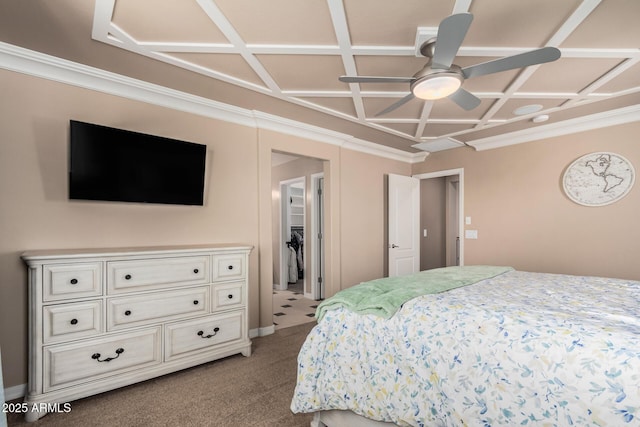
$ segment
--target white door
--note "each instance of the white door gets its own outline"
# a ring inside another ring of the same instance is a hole
[[[459,232],[459,210],[458,203],[459,199],[458,190],[458,176],[449,176],[445,178],[447,195],[446,196],[445,222],[446,232],[445,252],[446,250],[446,266],[460,266],[459,241],[460,237]]]
[[[419,229],[420,197],[420,181],[415,178],[404,176],[389,174],[388,179],[388,251],[389,273],[390,277],[414,273],[419,271],[420,259]]]

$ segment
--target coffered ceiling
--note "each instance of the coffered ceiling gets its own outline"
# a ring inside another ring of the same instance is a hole
[[[64,0],[49,2],[35,0],[2,5],[1,40],[245,108],[255,109],[350,134],[358,138],[410,152],[435,151],[466,145],[475,146],[514,135],[595,120],[630,111],[640,104],[640,0],[404,0],[400,1],[378,0],[98,0],[94,1]],[[410,77],[427,62],[418,50],[425,38],[436,34],[439,23],[451,13],[471,12],[474,19],[453,63],[464,67],[547,46],[559,47],[562,57],[554,62],[467,79],[462,87],[482,100],[479,106],[467,112],[447,98],[435,101],[412,100],[389,113],[375,116],[382,110],[409,94],[409,83],[342,83],[337,78],[342,75]],[[31,21],[29,29],[20,28]]]

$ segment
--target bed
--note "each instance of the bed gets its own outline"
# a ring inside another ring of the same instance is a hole
[[[309,334],[299,353],[297,383],[291,405],[293,413],[316,413],[312,425],[340,426],[373,425],[428,426],[532,426],[543,425],[608,426],[637,425],[640,421],[640,281],[528,272],[482,266],[469,266],[431,270],[402,278],[377,279],[342,291],[318,306],[318,323]],[[430,283],[423,295],[403,295],[404,301],[387,306],[386,290],[402,288],[404,279],[413,291],[421,281],[434,282],[439,276],[454,274],[471,278],[443,289]],[[363,297],[369,293],[380,294],[377,301]],[[478,271],[488,269],[488,274],[478,276]]]

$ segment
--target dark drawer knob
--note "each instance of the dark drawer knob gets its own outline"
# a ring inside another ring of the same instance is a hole
[[[74,278],[70,280],[70,282],[73,286],[74,285],[78,283],[78,280]]]
[[[130,316],[132,312],[129,310],[127,310],[123,313],[127,316]]]
[[[109,362],[113,360],[118,358],[124,351],[124,349],[123,348],[119,348],[115,351],[116,355],[117,356],[112,357],[108,357],[102,360],[100,360],[101,354],[99,353],[95,353],[90,357],[93,359],[99,362]]]
[[[201,330],[197,332],[197,335],[204,339],[208,339],[214,337],[218,333],[220,329],[219,327],[215,327],[213,330],[213,334],[205,335],[204,336],[204,331]]]
[[[70,324],[72,325],[76,325],[78,322],[78,320],[74,318],[75,319],[71,319]]]
[[[227,270],[233,270],[234,268],[234,266],[233,265],[229,265],[227,268],[229,269]]]
[[[233,299],[234,295],[233,294],[229,294],[228,297],[228,299]]]
[[[199,301],[198,300],[194,300],[193,303],[194,305],[198,305],[199,303]]]
[[[129,280],[133,277],[129,274],[125,275],[125,280]]]
[[[197,268],[193,270],[194,274],[198,274],[199,272],[199,268],[198,270]]]

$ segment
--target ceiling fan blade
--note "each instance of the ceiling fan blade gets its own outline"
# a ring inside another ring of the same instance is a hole
[[[433,54],[432,67],[440,69],[449,69],[465,37],[473,19],[473,15],[469,13],[459,13],[448,17],[443,20],[439,26]]]
[[[481,103],[480,99],[471,93],[462,88],[458,89],[458,90],[448,97],[462,108],[468,111],[473,109],[477,107]]]
[[[410,94],[406,96],[395,103],[391,105],[385,109],[377,113],[375,116],[376,117],[386,114],[398,108],[416,97],[412,94],[414,93],[408,93]]]
[[[523,53],[483,63],[463,68],[462,72],[465,78],[470,78],[504,71],[517,68],[521,68],[533,65],[554,61],[560,58],[561,54],[560,50],[554,47],[546,47]]]
[[[412,77],[383,77],[361,76],[343,76],[339,77],[340,82],[351,83],[410,83],[415,79]]]

